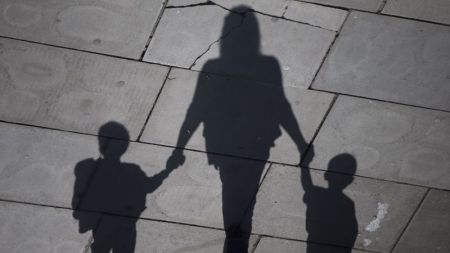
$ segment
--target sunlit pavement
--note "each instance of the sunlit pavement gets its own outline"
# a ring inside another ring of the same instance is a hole
[[[0,232],[0,252],[140,252],[246,252],[264,253],[273,252],[394,252],[450,252],[450,78],[450,3],[446,0],[281,0],[117,0],[113,1],[25,0],[0,0]]]

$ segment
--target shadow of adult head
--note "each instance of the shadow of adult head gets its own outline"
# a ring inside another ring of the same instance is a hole
[[[257,57],[261,54],[260,49],[260,31],[258,22],[253,12],[250,12],[247,6],[239,6],[232,9],[232,11],[241,15],[245,15],[241,27],[236,26],[236,20],[237,18],[235,14],[231,14],[226,17],[224,21],[224,25],[222,31],[222,37],[225,38],[220,41],[220,57],[225,58],[234,58],[246,60],[250,59],[252,57]],[[238,31],[238,29],[243,31],[244,32]]]
[[[75,210],[73,217],[79,221],[79,232],[84,233],[92,229],[94,241],[91,246],[92,253],[107,252],[119,252],[130,253],[134,252],[136,237],[136,222],[146,207],[146,195],[152,192],[161,185],[163,181],[171,171],[166,169],[151,177],[147,177],[138,165],[121,161],[121,157],[125,154],[129,146],[129,133],[124,126],[116,122],[108,122],[99,128],[99,149],[101,157],[95,160],[91,158],[79,162],[74,169],[76,177],[72,202],[72,206]],[[107,213],[112,215],[104,215],[100,222],[98,213]],[[113,136],[120,139],[108,139],[101,136]],[[119,217],[114,215],[122,215],[129,216],[129,218]],[[77,211],[81,209],[94,212]]]
[[[308,241],[338,245],[348,248],[338,252],[348,252],[350,253],[356,239],[358,231],[358,225],[355,213],[355,207],[354,203],[343,191],[346,187],[352,183],[354,173],[356,172],[357,164],[355,159],[352,155],[344,153],[338,155],[331,159],[328,165],[328,170],[324,173],[324,177],[328,184],[328,188],[315,186],[312,181],[309,169],[302,169],[302,184],[305,192],[303,199],[307,206],[306,217],[306,229],[308,233]],[[307,253],[319,252],[317,247],[313,244],[309,244]],[[343,171],[348,175],[337,174],[330,171]]]
[[[210,60],[202,66],[202,72],[222,74],[261,82],[273,85],[281,85],[281,73],[278,62],[275,57],[264,55],[261,50],[261,33],[257,17],[254,12],[250,11],[248,6],[239,6],[232,9],[230,14],[226,16],[222,30],[222,35],[219,43],[220,47],[220,55],[217,59],[221,62],[215,62]]]
[[[285,129],[297,146],[298,150],[304,151],[306,144],[290,106],[284,94],[282,82],[280,66],[276,58],[260,54],[260,34],[257,18],[253,12],[246,12],[241,26],[237,27],[235,20],[240,15],[234,14],[248,8],[241,6],[234,9],[225,19],[220,47],[220,58],[208,60],[202,68],[202,72],[213,73],[230,74],[231,78],[206,74],[200,74],[198,80],[195,93],[178,136],[177,147],[184,148],[199,125],[203,123],[203,134],[209,163],[219,170],[222,183],[222,207],[224,223],[227,238],[224,248],[224,252],[246,252],[251,231],[251,222],[254,205],[253,199],[256,193],[261,176],[264,169],[264,162],[254,163],[252,167],[240,167],[229,158],[213,154],[227,154],[258,159],[264,161],[268,160],[271,148],[275,145],[275,140],[282,135],[281,126]],[[175,150],[172,157],[182,157],[182,150]]]

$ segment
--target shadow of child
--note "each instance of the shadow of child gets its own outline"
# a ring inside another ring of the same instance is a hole
[[[73,216],[79,223],[79,232],[83,233],[92,230],[94,240],[91,246],[92,253],[107,252],[120,252],[129,253],[134,252],[136,240],[136,224],[137,220],[146,208],[146,195],[156,190],[176,167],[176,161],[168,161],[166,168],[157,174],[148,178],[138,165],[121,161],[121,157],[126,151],[129,145],[129,134],[124,126],[116,122],[108,122],[99,129],[99,136],[115,136],[123,140],[110,140],[99,137],[99,146],[101,157],[95,160],[91,158],[79,162],[75,168],[75,177],[74,194],[72,200]],[[101,227],[99,213],[121,215],[126,217],[101,216]],[[84,212],[78,210],[87,210],[96,212]]]

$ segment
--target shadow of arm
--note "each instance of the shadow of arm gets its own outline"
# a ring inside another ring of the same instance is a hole
[[[178,167],[179,167],[179,165],[184,163],[184,156],[182,156],[172,155],[168,160],[166,164],[166,168],[153,176],[148,178],[147,183],[148,187],[147,188],[147,193],[151,193],[161,186],[165,179],[169,177],[170,173]]]
[[[306,150],[308,144],[307,143],[305,139],[300,130],[299,125],[296,118],[295,117],[293,112],[291,106],[288,101],[284,98],[281,106],[283,108],[280,114],[280,124],[286,131],[290,137],[294,142],[296,145],[299,152],[300,153],[301,153]]]
[[[314,187],[313,183],[312,182],[311,174],[310,173],[310,169],[306,168],[300,168],[301,172],[301,178],[302,186],[305,191],[307,191],[313,187]]]

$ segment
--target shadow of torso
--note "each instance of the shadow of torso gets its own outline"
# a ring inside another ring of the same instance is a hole
[[[233,69],[237,72],[243,72],[243,79],[230,79],[217,83],[212,83],[207,75],[200,75],[193,101],[190,109],[202,120],[204,128],[203,135],[205,139],[206,148],[208,152],[216,152],[256,158],[262,160],[268,160],[270,148],[274,146],[275,140],[281,135],[280,122],[280,116],[287,112],[283,110],[287,104],[281,84],[281,76],[277,60],[272,57],[259,55],[246,59],[244,58],[236,62],[236,59],[221,58],[208,61],[201,70],[207,73],[216,72],[220,69]],[[260,73],[258,81],[245,80],[246,77],[252,76],[252,72]],[[210,163],[218,165],[213,156],[208,155]]]
[[[335,191],[328,188],[324,188],[316,186],[312,186],[305,190],[305,194],[303,200],[307,206],[306,217],[306,229],[308,233],[308,242],[324,242],[349,247],[348,252],[350,253],[356,239],[358,231],[358,227],[357,220],[355,216],[355,206],[353,201],[341,191]],[[308,245],[308,253],[319,252],[320,248]],[[344,252],[343,250],[338,252]]]
[[[95,173],[92,183],[89,188],[88,193],[82,203],[82,208],[113,213],[123,214],[134,217],[139,217],[145,209],[146,198],[149,181],[145,173],[141,170],[139,166],[135,164],[99,159],[96,163],[98,167]],[[89,163],[93,161],[85,161]]]

